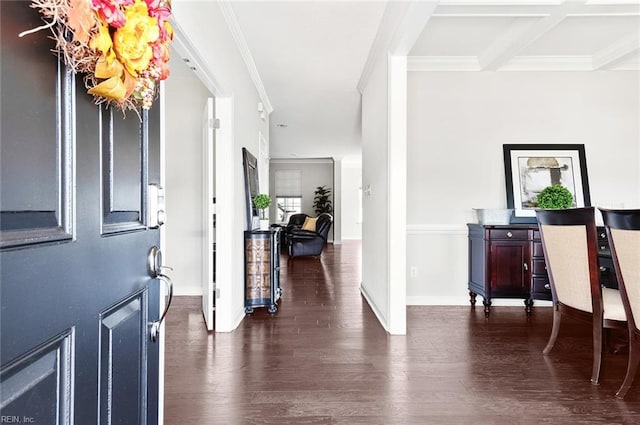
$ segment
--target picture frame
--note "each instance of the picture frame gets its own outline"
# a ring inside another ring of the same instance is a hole
[[[535,223],[536,196],[543,188],[553,184],[560,184],[568,189],[572,193],[574,200],[573,207],[581,207],[590,206],[590,197],[584,144],[504,144],[503,148],[507,202],[507,208],[514,209],[511,223]]]

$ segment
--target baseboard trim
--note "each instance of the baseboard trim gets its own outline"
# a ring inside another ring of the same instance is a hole
[[[174,296],[202,296],[202,290],[201,286],[183,285],[176,285],[174,289]]]
[[[372,300],[371,296],[367,292],[362,282],[361,281],[360,287],[360,291],[362,295],[378,320],[387,333],[390,333],[388,324],[381,313],[377,306]]]

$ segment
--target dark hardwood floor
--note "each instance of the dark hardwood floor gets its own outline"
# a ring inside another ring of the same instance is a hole
[[[613,397],[624,377],[627,353],[605,355],[600,386],[591,386],[591,342],[589,325],[566,319],[553,352],[547,358],[541,354],[551,331],[552,310],[544,307],[536,308],[528,319],[521,307],[493,307],[490,319],[485,319],[482,307],[407,307],[408,335],[391,337],[383,330],[359,292],[360,244],[348,241],[344,245],[328,246],[320,259],[282,258],[283,299],[275,316],[260,308],[246,317],[237,330],[228,334],[207,333],[202,323],[199,297],[177,297],[166,320],[165,425],[242,424],[589,424],[640,424],[640,377],[623,402]]]

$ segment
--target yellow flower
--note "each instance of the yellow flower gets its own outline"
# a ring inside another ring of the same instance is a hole
[[[99,26],[99,32],[92,37],[88,45],[93,49],[99,50],[102,54],[109,62],[112,62],[115,57],[115,55],[112,49],[113,46],[111,37],[109,31],[108,26],[103,23]]]
[[[145,70],[149,65],[150,61],[153,57],[153,50],[150,44],[157,40],[159,36],[159,30],[156,18],[148,16],[148,9],[146,3],[140,0],[137,0],[133,5],[125,8],[126,22],[124,26],[116,31],[113,38],[114,42],[114,49],[118,58],[122,63],[130,74],[134,76],[138,75],[138,72]]]

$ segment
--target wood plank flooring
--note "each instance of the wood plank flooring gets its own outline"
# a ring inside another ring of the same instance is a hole
[[[640,424],[640,376],[623,402],[613,397],[624,377],[627,353],[605,355],[600,386],[591,386],[590,326],[566,319],[554,350],[548,358],[541,354],[551,331],[552,309],[535,306],[529,319],[521,307],[493,307],[490,319],[485,319],[482,308],[458,307],[407,307],[408,335],[392,337],[385,332],[360,294],[360,244],[346,241],[343,245],[328,246],[320,259],[283,257],[281,277],[284,293],[275,316],[260,308],[246,317],[237,330],[227,334],[206,333],[202,320],[199,297],[177,297],[167,317],[165,389],[165,425],[242,424],[476,424]]]

